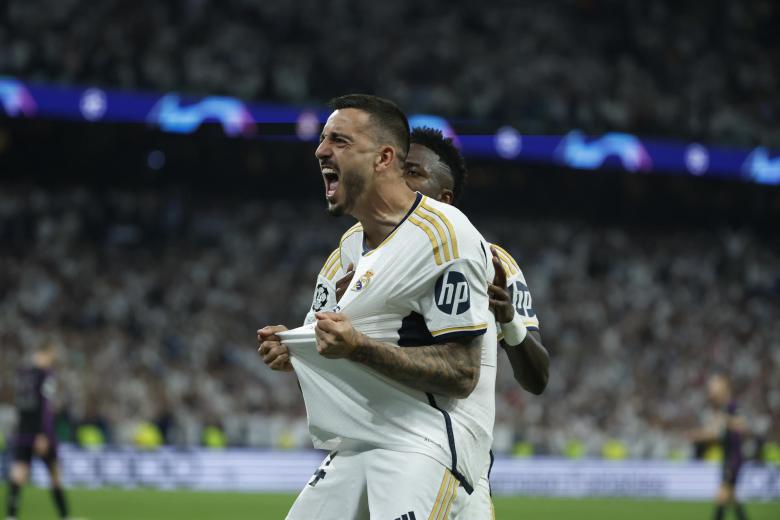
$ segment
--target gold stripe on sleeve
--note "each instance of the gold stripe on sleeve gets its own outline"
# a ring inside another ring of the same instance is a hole
[[[326,277],[327,277],[328,281],[333,279],[335,275],[342,266],[340,254],[339,254],[337,258],[338,262],[334,262],[333,266],[331,270]]]
[[[437,221],[437,219],[429,215],[419,209],[414,212],[414,214],[424,219],[433,225],[441,239],[442,247],[444,254],[444,260],[449,262],[451,258],[450,256],[448,244],[447,235],[444,230]]]
[[[518,271],[520,271],[520,268],[518,264],[511,254],[506,251],[506,250],[495,244],[492,244],[497,250],[505,255],[505,256],[515,268]]]
[[[502,268],[504,271],[507,277],[511,277],[514,273],[512,267],[499,256],[500,261]]]
[[[408,220],[414,225],[418,227],[426,233],[431,243],[436,264],[441,266],[442,262],[441,256],[439,250],[439,244],[430,228],[425,224],[412,216],[409,216]]]
[[[459,482],[453,477],[451,485],[452,490],[442,518],[442,520],[447,520],[452,506],[457,496]]]
[[[424,198],[420,205],[428,211],[438,216],[442,221],[447,228],[449,232],[453,250],[454,259],[458,259],[459,257],[457,238],[452,225],[447,217],[441,212],[432,207],[427,204]]]
[[[340,248],[346,239],[352,235],[359,232],[363,231],[362,224],[358,223],[348,229],[342,236],[340,240],[339,247]]]
[[[439,516],[443,496],[445,489],[448,489],[449,484],[451,476],[450,470],[445,470],[444,476],[442,480],[438,494],[430,514],[427,520],[437,520]]]
[[[485,329],[488,327],[486,323],[481,324],[466,326],[451,327],[434,331],[431,331],[431,335],[435,337],[440,335],[449,333],[453,332],[470,331]]]
[[[332,252],[326,261],[319,274],[326,275],[332,267],[334,262],[335,262],[337,257],[338,257],[340,252],[340,248],[338,248]]]
[[[511,275],[515,275],[518,271],[514,266],[514,264],[511,260],[511,257],[507,257],[505,252],[504,254],[501,250],[498,250],[498,254],[499,258],[503,264],[507,266],[507,270]]]

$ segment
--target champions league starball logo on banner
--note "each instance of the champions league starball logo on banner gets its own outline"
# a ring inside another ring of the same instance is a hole
[[[608,133],[600,137],[588,142],[582,132],[575,130],[566,135],[555,150],[555,156],[558,161],[569,167],[581,169],[598,169],[605,165],[608,159],[613,158],[618,159],[623,168],[630,172],[651,171],[653,165],[650,156],[644,146],[636,136],[624,133]]]
[[[23,83],[14,79],[0,77],[0,105],[5,113],[10,117],[20,117],[18,116],[32,117],[36,115],[37,109],[37,105],[32,95]]]
[[[757,147],[751,153],[745,161],[742,167],[743,174],[758,183],[772,185],[780,185],[780,156],[771,158],[767,149],[763,147]]]
[[[209,121],[214,121],[220,123],[226,135],[233,137],[242,135],[246,136],[254,134],[256,129],[252,115],[242,102],[233,98],[225,97],[207,97],[195,103],[186,106],[177,94],[169,94],[162,97],[153,107],[147,117],[147,121],[151,124],[157,125],[164,131],[179,133],[192,133],[202,124]]]

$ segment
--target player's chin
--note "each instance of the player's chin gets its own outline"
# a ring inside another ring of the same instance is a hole
[[[345,214],[344,204],[338,202],[334,202],[330,200],[327,200],[327,210],[330,216],[339,217]]]

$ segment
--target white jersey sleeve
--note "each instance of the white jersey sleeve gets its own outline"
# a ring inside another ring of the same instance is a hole
[[[493,244],[506,274],[507,282],[507,289],[516,311],[521,318],[524,324],[528,330],[537,331],[540,329],[540,321],[534,309],[532,296],[529,288],[523,273],[517,262],[508,252],[497,245]],[[503,339],[503,335],[499,329],[499,339]]]
[[[486,280],[492,279],[492,262],[488,261],[489,255],[488,245],[465,217],[455,208],[437,203],[426,198],[409,219],[411,223],[418,227],[428,236],[432,247],[433,261],[429,263],[433,272],[419,303],[426,326],[437,344],[457,338],[466,338],[484,334],[487,329],[487,323],[492,317],[488,310],[488,297]]]
[[[304,325],[315,322],[315,313],[322,311],[330,312],[335,310],[337,305],[336,294],[336,283],[344,274],[340,259],[340,249],[336,249],[329,256],[318,275],[311,305],[305,318]]]
[[[354,267],[359,260],[359,253],[362,240],[362,226],[358,223],[351,227],[342,235],[339,246],[329,256],[318,275],[311,306],[308,311],[304,321],[304,326],[315,322],[315,313],[320,311],[333,312],[338,311],[338,302],[336,296],[336,283],[345,276],[347,269],[350,264]]]

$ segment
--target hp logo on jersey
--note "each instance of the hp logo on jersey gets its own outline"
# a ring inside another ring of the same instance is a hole
[[[532,318],[535,316],[535,312],[533,308],[532,299],[529,289],[526,285],[518,281],[508,286],[511,299],[516,310],[519,314],[525,317]]]
[[[470,289],[465,277],[462,273],[455,271],[448,271],[440,276],[437,280],[435,286],[435,301],[437,306],[442,312],[452,315],[460,315],[467,311],[470,307]]]

